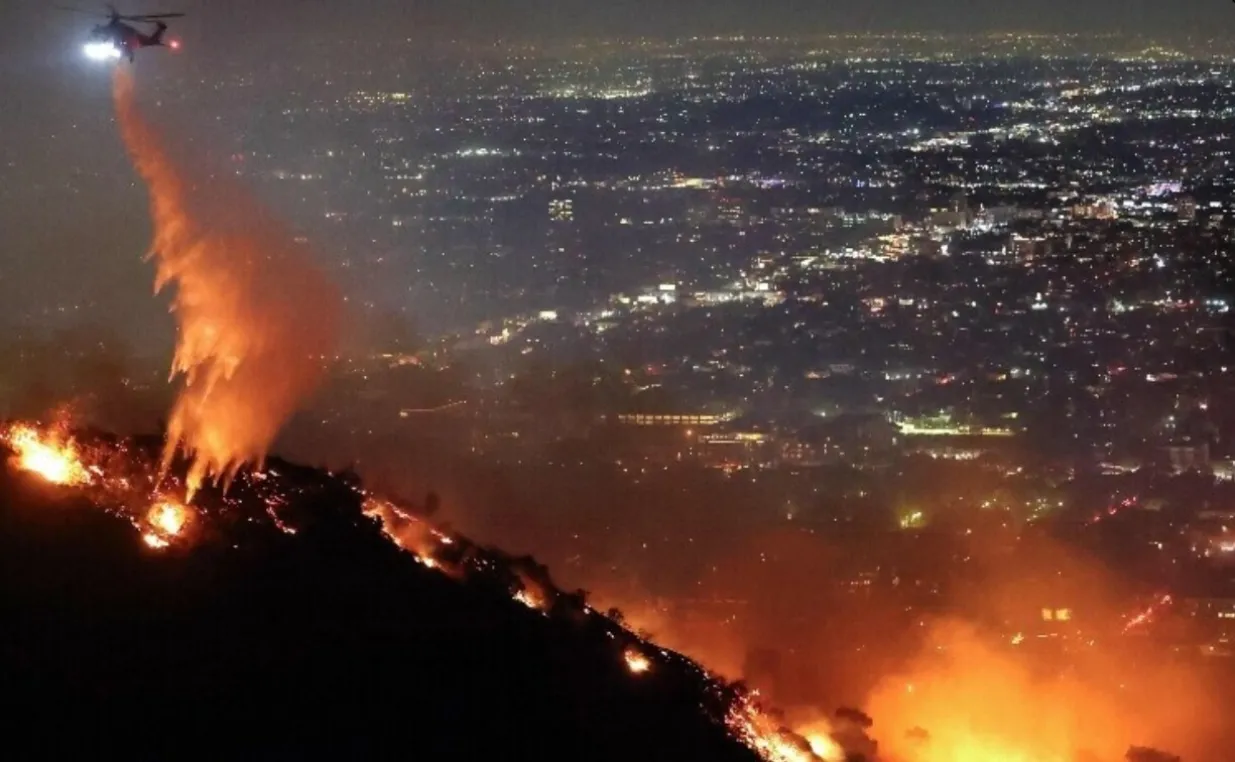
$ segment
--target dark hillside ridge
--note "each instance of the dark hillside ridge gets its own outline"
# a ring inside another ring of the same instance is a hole
[[[543,614],[510,598],[511,586],[531,563],[459,540],[460,554],[488,571],[457,580],[423,566],[385,537],[377,520],[362,514],[363,495],[354,480],[274,461],[268,467],[291,497],[279,513],[298,533],[285,535],[268,516],[256,480],[242,476],[226,496],[209,489],[197,501],[210,518],[192,544],[155,551],[146,547],[131,525],[101,510],[72,489],[53,487],[10,467],[0,470],[0,671],[10,747],[29,749],[14,758],[61,757],[68,753],[150,759],[412,758],[438,760],[694,760],[755,762],[757,755],[730,736],[722,722],[739,689],[716,681],[683,657],[655,648],[584,605],[582,596],[559,594]],[[631,675],[621,655],[634,642],[653,659],[648,673]]]

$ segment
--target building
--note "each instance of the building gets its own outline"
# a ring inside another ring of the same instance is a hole
[[[738,226],[744,226],[748,220],[748,216],[745,205],[741,199],[729,197],[722,197],[717,201],[716,208],[717,218],[721,223]]]
[[[1197,212],[1197,204],[1195,198],[1189,195],[1184,195],[1179,198],[1176,203],[1176,209],[1178,217],[1181,221],[1190,222],[1195,220]]]
[[[573,200],[568,198],[554,199],[549,202],[549,217],[551,221],[558,222],[571,222],[574,218]]]
[[[1221,596],[1190,597],[1180,601],[1181,612],[1192,624],[1200,641],[1198,645],[1201,654],[1210,657],[1228,657],[1235,656],[1235,597],[1225,595]]]
[[[1164,459],[1169,465],[1172,472],[1177,474],[1192,471],[1208,472],[1210,468],[1209,447],[1208,442],[1179,442],[1170,444],[1163,448]]]
[[[707,413],[630,413],[617,415],[617,422],[626,426],[677,427],[705,427],[714,426],[733,419],[734,414],[730,413],[715,414]]]
[[[763,432],[734,431],[698,434],[695,438],[693,453],[696,459],[707,466],[726,469],[755,467],[769,461],[768,449],[770,444],[769,438]]]

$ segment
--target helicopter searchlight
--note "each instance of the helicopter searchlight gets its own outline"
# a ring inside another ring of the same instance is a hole
[[[83,47],[83,51],[87,58],[100,62],[120,59],[123,55],[122,51],[115,45],[109,42],[88,42]]]

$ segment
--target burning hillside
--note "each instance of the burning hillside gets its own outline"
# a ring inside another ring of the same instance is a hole
[[[7,624],[0,638],[0,674],[20,713],[70,730],[38,739],[44,752],[69,738],[138,756],[335,754],[353,758],[397,749],[432,758],[732,759],[795,762],[874,759],[870,718],[856,710],[798,712],[791,730],[750,691],[626,626],[620,612],[594,609],[582,591],[563,591],[537,562],[482,546],[418,510],[364,490],[357,479],[265,460],[280,429],[315,389],[335,350],[342,298],[302,248],[221,176],[189,174],[140,112],[128,73],[117,71],[114,93],[117,117],[128,151],[150,194],[158,288],[171,284],[178,335],[171,376],[183,380],[169,414],[167,440],[133,440],[23,422],[0,427],[0,439],[11,454],[0,485],[0,596]],[[1008,707],[993,696],[1012,684],[1017,708],[1034,703],[1039,687],[1014,672],[992,684],[994,659],[943,671],[936,692],[905,690],[901,676],[875,697],[880,716],[928,723],[883,747],[895,762],[1006,760],[1065,762],[1078,737],[1063,715],[1082,702],[1059,701],[1051,727],[1007,721]],[[1119,743],[1126,729],[1112,721],[1105,736]],[[1154,609],[1127,621],[1132,630],[1154,617]],[[808,607],[795,596],[783,599],[796,612]],[[913,675],[941,672],[928,662]],[[773,586],[752,577],[761,594]]]
[[[757,696],[713,676],[697,664],[634,634],[587,604],[585,594],[561,591],[533,559],[511,557],[428,522],[413,509],[365,492],[355,479],[279,463],[239,475],[226,493],[207,487],[185,501],[187,462],[173,463],[172,475],[160,479],[160,443],[75,433],[65,427],[16,424],[4,428],[3,439],[11,453],[0,492],[5,600],[12,602],[0,650],[8,688],[31,713],[64,722],[120,711],[149,716],[135,753],[163,753],[201,733],[220,750],[238,748],[243,733],[258,732],[254,747],[274,752],[388,748],[396,738],[419,752],[478,758],[480,754],[525,752],[554,757],[563,749],[587,749],[588,758],[808,760],[838,752],[832,739],[795,737],[757,705]],[[96,749],[115,740],[113,728],[91,741]]]

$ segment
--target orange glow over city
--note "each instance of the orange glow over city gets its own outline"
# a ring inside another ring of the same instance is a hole
[[[1205,695],[1188,671],[1159,666],[1130,669],[1117,655],[1105,653],[1097,642],[1076,653],[1071,671],[1041,670],[987,640],[972,626],[960,621],[941,621],[930,626],[926,645],[905,671],[882,680],[865,705],[878,723],[880,751],[910,762],[1070,762],[1083,757],[1106,761],[1122,760],[1130,745],[1162,748],[1209,711]],[[1165,707],[1157,697],[1171,694],[1175,703]]]

